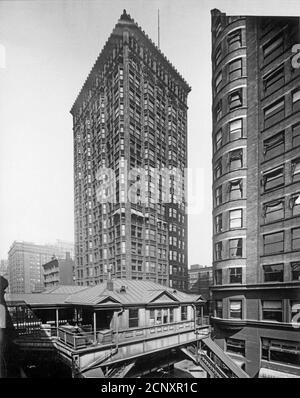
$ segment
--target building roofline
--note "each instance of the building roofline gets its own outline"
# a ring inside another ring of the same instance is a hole
[[[126,13],[126,10],[123,10],[123,13],[119,19],[112,32],[106,41],[102,49],[83,84],[80,91],[75,100],[70,111],[71,115],[75,110],[76,106],[83,97],[85,93],[85,89],[90,85],[98,67],[104,59],[106,54],[109,50],[110,45],[113,38],[118,36],[117,30],[124,27],[124,25],[131,29],[136,30],[140,35],[141,33],[142,38],[148,41],[152,48],[165,64],[176,76],[183,84],[188,92],[191,92],[191,87],[182,76],[174,66],[167,58],[158,47],[138,24],[134,20],[130,15]]]

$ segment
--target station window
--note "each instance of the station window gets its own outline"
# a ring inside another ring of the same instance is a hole
[[[187,319],[187,306],[182,306],[181,309],[181,319],[182,321],[186,321]]]
[[[133,309],[129,309],[129,328],[134,328],[139,326],[139,309],[137,308],[131,308]]]

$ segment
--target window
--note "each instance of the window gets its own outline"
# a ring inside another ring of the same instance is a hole
[[[238,180],[234,180],[229,182],[228,184],[229,200],[236,200],[241,199],[243,195],[242,188],[242,180],[240,179]]]
[[[223,304],[222,300],[216,300],[215,305],[215,316],[219,318],[223,318]]]
[[[218,233],[222,232],[222,214],[220,214],[216,216],[215,219],[215,227],[216,233]]]
[[[229,153],[229,167],[230,171],[231,171],[242,168],[243,166],[243,151],[242,149],[238,149],[230,152]]]
[[[215,177],[216,179],[220,177],[221,177],[222,173],[222,159],[220,159],[216,162],[215,171]]]
[[[220,34],[222,27],[221,19],[219,16],[216,22],[216,24],[215,33],[216,37]]]
[[[284,250],[284,232],[282,231],[280,232],[264,235],[263,239],[264,245],[264,255],[274,254],[278,253],[282,253]]]
[[[268,95],[280,88],[284,83],[284,67],[282,66],[267,74],[263,79],[263,87],[265,95]]]
[[[150,326],[153,326],[155,323],[155,310],[153,309],[151,309],[149,315]]]
[[[238,90],[233,92],[228,96],[229,108],[230,112],[231,111],[238,108],[242,106],[242,91],[240,90]]]
[[[264,218],[264,222],[267,223],[282,219],[284,218],[284,200],[282,199],[280,200],[274,201],[264,204],[263,208]]]
[[[216,206],[220,205],[222,202],[222,186],[221,186],[217,188],[216,187],[215,196]]]
[[[172,308],[170,308],[169,312],[170,310],[170,317],[169,322],[172,323],[174,322],[174,309]]]
[[[220,100],[217,104],[215,111],[215,116],[217,121],[219,121],[221,119],[222,115],[222,100]]]
[[[263,184],[264,191],[268,191],[273,189],[284,185],[284,171],[283,167],[279,167],[281,168],[274,169],[265,173],[263,177],[262,185]]]
[[[217,131],[215,138],[215,151],[216,151],[221,148],[222,144],[222,129],[221,129]]]
[[[261,347],[262,347],[261,358],[265,360],[270,361],[282,363],[292,365],[299,365],[300,361],[300,347],[299,342],[287,341],[283,341],[272,339],[273,340],[262,338],[262,342]]]
[[[216,260],[221,260],[222,258],[223,245],[222,242],[217,242],[215,245],[215,252]]]
[[[293,146],[294,147],[299,146],[300,144],[300,123],[293,125],[292,128]]]
[[[242,209],[238,209],[236,210],[231,210],[229,213],[229,228],[231,229],[242,228]]]
[[[266,128],[280,121],[284,118],[285,114],[284,98],[278,100],[269,106],[264,109],[264,127]]]
[[[242,246],[243,242],[242,238],[239,238],[235,239],[230,239],[229,242],[229,254],[230,258],[238,258],[242,257]]]
[[[217,269],[215,272],[215,284],[218,285],[222,285],[222,269]]]
[[[264,281],[265,282],[283,282],[283,273],[284,271],[283,264],[274,264],[270,265],[263,265]]]
[[[162,318],[163,324],[167,324],[169,320],[167,319],[169,318],[168,309],[163,309],[162,312]]]
[[[231,318],[238,319],[242,319],[242,301],[240,300],[232,300],[230,301],[229,310],[229,317]]]
[[[138,315],[139,313],[139,309],[137,308],[132,308],[134,309],[129,309],[129,328],[134,328],[139,326],[139,319]]]
[[[220,87],[222,80],[222,72],[221,72],[217,75],[215,84],[216,88],[217,93],[220,89]]]
[[[295,90],[292,94],[292,106],[293,112],[298,111],[300,110],[300,89]]]
[[[282,322],[282,301],[278,300],[270,300],[268,301],[262,301],[262,320],[273,321]]]
[[[285,149],[284,132],[275,135],[265,140],[264,141],[263,145],[264,149],[264,159],[267,160],[280,155],[283,153]]]
[[[298,181],[300,181],[300,158],[299,158],[292,160],[292,174],[293,182]]]
[[[230,338],[227,338],[226,341],[226,351],[232,353],[237,354],[243,356],[245,356],[245,341],[243,340],[234,339]]]
[[[242,46],[242,42],[241,31],[240,29],[238,30],[236,30],[230,33],[227,38],[228,46],[228,52],[230,52]]]
[[[162,324],[162,311],[163,310],[160,309],[156,310],[156,324],[158,324],[158,325]]]
[[[181,309],[181,319],[182,321],[186,321],[187,319],[187,306],[182,306]]]
[[[300,300],[291,300],[290,304],[291,308],[291,319],[293,319],[296,315],[300,313]]]
[[[229,129],[230,141],[233,141],[242,137],[242,119],[237,119],[229,123]]]
[[[300,280],[300,262],[295,262],[291,263],[291,272],[292,280]]]
[[[284,47],[283,46],[283,37],[281,32],[280,35],[275,36],[275,37],[266,44],[263,47],[263,52],[264,64],[268,64],[269,63],[279,56],[283,51]]]
[[[300,250],[300,228],[294,228],[296,229],[292,229],[292,250]]]
[[[222,57],[222,52],[221,45],[219,45],[216,49],[215,57],[216,63],[216,67],[219,64]]]
[[[242,59],[237,59],[229,63],[228,67],[229,73],[229,81],[239,78],[242,76]]]
[[[242,282],[242,267],[236,267],[234,268],[230,268],[229,281],[230,284],[238,283],[241,284]]]
[[[292,215],[295,216],[300,215],[300,193],[293,195],[292,196],[290,200],[290,207],[292,210]]]

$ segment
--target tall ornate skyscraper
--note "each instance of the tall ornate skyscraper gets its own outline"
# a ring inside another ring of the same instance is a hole
[[[191,88],[145,33],[124,10],[122,15],[105,45],[84,84],[71,110],[73,117],[74,153],[76,280],[79,285],[97,284],[108,278],[109,271],[115,278],[141,279],[150,280],[182,289],[187,289],[187,221],[184,183],[175,176],[170,178],[170,187],[166,188],[168,177],[166,171],[175,168],[183,173],[187,165],[187,96]],[[128,191],[134,191],[134,195],[128,197]],[[111,183],[112,191],[104,186]]]
[[[213,321],[216,341],[252,376],[268,374],[278,375],[278,371],[300,375],[300,342],[296,319],[300,319],[300,217],[300,123],[300,65],[294,62],[294,45],[300,43],[299,28],[299,18],[277,17],[228,16],[217,10],[212,10],[213,114],[213,156],[214,178],[213,182],[214,250],[214,280],[213,297],[215,304],[215,315]]]

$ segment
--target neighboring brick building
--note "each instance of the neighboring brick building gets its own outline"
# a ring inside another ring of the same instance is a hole
[[[177,195],[178,184],[172,181],[170,185],[170,194],[163,192],[164,178],[155,175],[154,169],[165,170],[174,167],[183,171],[187,166],[187,96],[191,88],[145,33],[124,10],[86,80],[72,108],[74,144],[75,227],[76,251],[76,284],[87,285],[99,284],[107,278],[109,268],[115,278],[144,279],[186,290],[187,286],[187,218],[183,184],[179,183],[183,191],[183,195]],[[116,179],[110,188],[115,191],[116,201],[102,199],[108,193],[103,188],[106,182],[99,170],[106,167],[114,171]],[[127,200],[128,187],[133,184],[141,184],[136,193],[136,202]],[[135,168],[145,171],[145,180],[138,171],[131,179],[126,173]]]
[[[67,251],[65,259],[60,259],[54,258],[50,261],[43,265],[44,287],[47,288],[60,285],[72,285],[75,283],[74,272],[75,263],[71,258],[69,253]]]
[[[206,266],[195,264],[189,268],[188,273],[189,278],[188,293],[199,294],[206,300],[206,304],[204,306],[205,314],[209,314],[211,306],[211,290],[213,283],[213,271],[212,266]]]
[[[299,18],[227,16],[217,10],[212,10],[213,109],[214,179],[213,185],[214,247],[214,280],[213,297],[215,304],[215,315],[213,319],[215,338],[219,345],[230,353],[246,370],[250,376],[269,374],[273,371],[285,372],[289,374],[300,375],[300,332],[292,323],[295,316],[300,314],[300,147],[300,71],[292,66],[292,45],[300,43]]]

